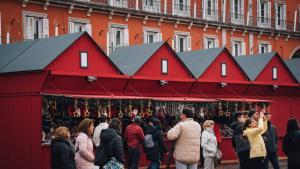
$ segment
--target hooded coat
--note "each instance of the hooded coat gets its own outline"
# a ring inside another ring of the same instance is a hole
[[[121,136],[115,130],[111,128],[107,128],[109,129],[104,129],[102,130],[100,135],[101,145],[102,146],[104,147],[104,151],[107,158],[108,159],[112,158],[113,157],[121,163],[124,164],[125,160],[124,159],[123,145]]]
[[[244,123],[240,122],[233,122],[231,125],[232,130],[233,128],[232,145],[237,153],[242,152],[250,149],[250,144],[247,137],[245,136],[243,136],[243,131]]]
[[[74,158],[75,154],[74,146],[67,140],[59,139],[53,139],[51,142],[51,168],[54,169],[75,169],[75,162]]]

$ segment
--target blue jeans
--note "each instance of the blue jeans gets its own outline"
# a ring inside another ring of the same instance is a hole
[[[151,161],[149,166],[148,169],[159,169],[160,165],[160,162],[158,161]]]
[[[274,169],[280,169],[279,164],[277,152],[268,152],[266,157],[263,163],[263,167],[264,169],[268,169],[269,164],[269,160],[270,161]]]
[[[175,160],[176,168],[177,169],[197,169],[198,163],[193,164],[189,164],[185,163]]]

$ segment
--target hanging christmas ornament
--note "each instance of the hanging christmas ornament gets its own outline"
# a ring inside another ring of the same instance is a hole
[[[141,99],[140,104],[140,115],[143,117],[145,117],[144,108],[143,101]]]
[[[97,103],[97,118],[100,118],[102,114],[102,111],[101,113],[102,109],[102,108],[100,104],[100,100],[98,98]]]
[[[146,113],[147,111],[147,116],[152,116],[151,103],[152,105],[151,100],[149,100],[148,103]]]
[[[205,114],[204,111],[204,107],[201,107],[200,110],[199,114],[201,118],[204,118]]]
[[[130,99],[128,107],[128,113],[129,117],[132,117],[133,116],[132,109],[132,104]]]
[[[85,99],[83,113],[84,117],[86,117],[86,118],[90,116],[90,113],[88,109],[88,101],[89,100]]]
[[[122,104],[120,99],[119,101],[119,111],[118,116],[119,118],[123,118],[122,108]]]
[[[111,101],[112,100],[108,99],[107,110],[108,117],[110,120],[111,116]]]
[[[78,106],[78,102],[76,97],[74,103],[74,107],[73,116],[76,117],[80,117],[81,115],[81,111],[79,107]]]

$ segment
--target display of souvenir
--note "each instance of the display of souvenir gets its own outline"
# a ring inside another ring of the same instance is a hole
[[[88,104],[88,100],[86,99],[84,103],[83,116],[87,118],[91,115],[90,114],[88,107],[89,109]]]
[[[74,105],[73,117],[80,117],[81,115],[81,111],[79,107],[78,108],[78,103],[77,98],[75,98]]]

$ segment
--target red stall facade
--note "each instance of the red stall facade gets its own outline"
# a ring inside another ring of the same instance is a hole
[[[268,109],[273,116],[273,122],[279,129],[280,136],[283,136],[287,119],[291,117],[299,117],[300,110],[296,105],[300,104],[299,88],[299,84],[295,77],[277,53],[271,53],[266,59],[258,60],[258,56],[249,56],[245,62],[239,56],[234,58],[226,48],[221,48],[179,53],[175,53],[166,42],[138,45],[118,48],[108,57],[87,33],[78,33],[68,35],[13,44],[0,46],[1,55],[0,60],[0,104],[2,108],[0,111],[3,121],[0,125],[3,129],[5,139],[0,139],[0,143],[3,147],[0,157],[0,165],[4,168],[45,169],[50,168],[50,155],[49,146],[41,146],[42,134],[42,127],[43,95],[78,98],[117,99],[137,100],[148,103],[155,102],[163,103],[170,102],[200,103],[205,106],[209,105],[218,107],[219,104],[227,103],[227,113],[229,102],[254,103],[262,102],[270,104]],[[223,161],[228,162],[236,160],[229,137],[222,137],[221,148],[224,154]],[[252,69],[248,70],[250,61],[257,65],[262,64],[255,74]],[[272,78],[273,67],[277,68],[277,79]],[[148,165],[143,156],[141,166]]]

